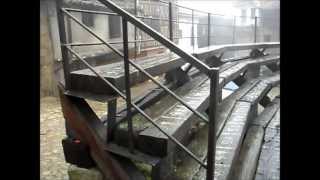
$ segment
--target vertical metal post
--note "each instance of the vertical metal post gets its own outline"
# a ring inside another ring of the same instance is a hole
[[[194,11],[192,8],[192,40],[193,50],[193,54],[194,52],[195,45],[194,34]]]
[[[62,8],[63,0],[58,0],[57,3],[56,7],[57,9],[58,25],[60,38],[61,51],[62,57],[62,61],[64,74],[65,84],[65,88],[66,90],[70,89],[70,71],[68,49],[63,45],[66,44],[67,44],[67,39],[65,23],[64,15],[61,9]]]
[[[67,42],[72,43],[72,31],[71,27],[72,29],[71,20],[72,19],[68,18],[66,19],[67,23],[66,21],[67,27],[67,38],[68,38]]]
[[[255,23],[254,21],[254,43],[258,42],[257,41],[256,37],[257,39],[257,16],[255,16],[254,19]]]
[[[173,40],[173,27],[172,12],[172,4],[173,3],[169,2],[169,7],[168,5],[169,9],[169,38],[172,42]]]
[[[219,84],[219,70],[213,70],[212,72],[211,70],[210,81],[210,97],[209,102],[209,119],[208,142],[207,163],[207,165],[206,180],[214,180],[215,162],[216,141],[216,115],[218,102],[219,92],[218,88]]]
[[[117,100],[116,98],[110,101],[108,101],[108,106],[107,123],[107,140],[108,142],[112,140],[111,139],[112,132],[116,124],[116,120],[117,106]]]
[[[236,26],[236,16],[234,16],[233,27],[233,35],[232,44],[236,43],[235,42],[235,38]]]
[[[126,19],[124,18],[122,18],[122,22],[123,38],[123,45],[124,61],[125,81],[126,100],[127,108],[127,114],[128,130],[129,148],[131,153],[134,153],[133,130],[132,123],[132,111],[130,83],[130,79],[129,62],[129,58],[128,39],[128,29],[127,27],[128,23]]]
[[[137,41],[136,43],[137,37],[137,28],[138,27],[134,26],[134,42],[135,40],[134,45],[134,49],[135,53],[134,54],[136,60],[137,57]],[[136,17],[138,15],[137,10],[137,0],[134,0],[134,11]]]
[[[211,16],[209,12],[208,14],[208,46],[210,46],[210,16]]]

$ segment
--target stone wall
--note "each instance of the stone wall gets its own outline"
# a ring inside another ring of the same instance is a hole
[[[50,36],[48,12],[47,10],[48,6],[46,1],[40,1],[40,97],[49,96],[56,96],[58,95],[58,91],[53,76],[53,69],[54,57],[51,36]]]

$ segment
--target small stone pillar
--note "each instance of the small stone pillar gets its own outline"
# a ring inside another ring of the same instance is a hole
[[[68,168],[68,172],[69,180],[105,180],[102,173],[99,169],[95,168],[85,169],[87,168],[81,168],[77,166],[73,165],[70,165]]]

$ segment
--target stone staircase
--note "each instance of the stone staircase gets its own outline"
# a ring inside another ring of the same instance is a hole
[[[64,145],[66,161],[73,164],[77,164],[77,158],[81,159],[85,151],[94,161],[104,174],[111,179],[145,179],[141,169],[137,168],[136,164],[141,163],[150,166],[149,174],[153,180],[173,179],[182,180],[192,179],[197,180],[208,179],[207,170],[210,162],[214,163],[214,179],[222,180],[233,179],[257,179],[271,176],[276,179],[278,171],[277,166],[271,164],[265,165],[266,157],[277,163],[278,144],[277,135],[279,127],[275,125],[278,120],[279,98],[272,100],[268,94],[273,87],[279,86],[280,78],[280,56],[276,54],[263,54],[264,49],[278,47],[280,43],[255,43],[213,46],[194,50],[193,54],[183,51],[172,42],[138,20],[129,13],[107,0],[100,0],[103,4],[119,14],[127,21],[138,27],[165,46],[174,53],[163,53],[149,57],[137,58],[134,62],[128,59],[128,51],[123,53],[116,51],[126,61],[92,67],[85,62],[79,55],[70,48],[66,48],[89,68],[69,72],[70,83],[67,89],[62,83],[59,84],[62,109],[66,122],[68,138],[79,140],[85,148],[79,150],[77,144]],[[149,80],[159,85],[162,89],[156,88],[135,99],[131,99],[130,88]],[[261,56],[250,56],[229,61],[222,61],[223,52],[245,50],[260,51],[261,48]],[[85,100],[85,99],[107,102],[109,115],[99,118]],[[215,151],[208,151],[211,137],[207,134],[216,131]],[[126,106],[118,108],[117,103],[119,96],[126,100]],[[225,88],[231,83],[236,84],[237,90],[232,90]],[[215,161],[209,161],[209,154],[215,152]],[[261,74],[262,67],[268,70],[269,74]],[[258,110],[259,106],[265,108],[261,114]],[[158,81],[153,76],[158,76]],[[109,46],[108,42],[103,43]],[[228,91],[228,95],[223,94]]]

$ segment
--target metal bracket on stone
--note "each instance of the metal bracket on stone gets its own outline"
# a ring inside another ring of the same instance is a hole
[[[176,87],[180,87],[181,86],[187,82],[190,81],[190,78],[187,72],[185,71],[180,67],[177,68],[169,71],[165,74],[166,83],[174,83]]]
[[[253,49],[250,53],[250,57],[253,58],[255,58],[260,57],[266,55],[264,53],[265,49],[260,50],[258,49]]]
[[[59,89],[60,99],[63,115],[68,122],[69,127],[75,132],[77,136],[76,138],[85,144],[88,145],[89,149],[90,155],[104,175],[106,177],[112,180],[129,180],[131,179],[127,172],[123,169],[118,161],[109,153],[105,152],[106,146],[106,128],[85,100],[81,98],[69,96],[64,94],[61,89]]]
[[[263,106],[264,108],[272,102],[270,97],[267,95],[265,96],[260,100],[259,104]]]
[[[221,61],[222,57],[224,54],[225,53],[221,53],[219,57],[217,56],[215,56],[215,55],[205,59],[205,64],[206,64],[210,67],[218,67],[222,65],[223,64],[225,63]]]
[[[236,85],[240,87],[242,85],[246,82],[246,78],[244,77],[246,77],[246,73],[247,71],[244,72],[244,73],[232,81],[236,84]]]

